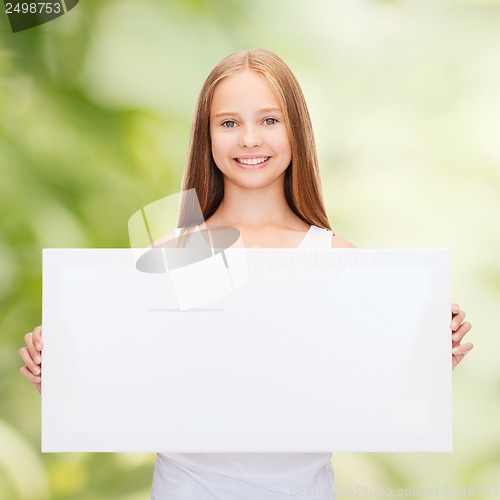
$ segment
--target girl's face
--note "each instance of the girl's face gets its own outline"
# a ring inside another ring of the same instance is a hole
[[[214,161],[223,174],[225,183],[230,182],[245,188],[255,188],[264,187],[276,182],[283,184],[285,172],[292,159],[291,146],[282,110],[279,101],[263,76],[251,70],[245,70],[224,79],[216,86],[210,111],[210,131]]]

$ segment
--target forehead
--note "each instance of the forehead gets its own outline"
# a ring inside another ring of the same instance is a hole
[[[264,76],[252,70],[245,70],[227,77],[220,81],[215,88],[211,108],[211,115],[225,110],[236,111],[241,109],[281,107],[279,101],[272,88]]]

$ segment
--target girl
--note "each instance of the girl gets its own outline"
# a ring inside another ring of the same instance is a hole
[[[329,224],[323,202],[313,133],[309,116],[302,92],[292,72],[282,60],[272,53],[258,49],[231,54],[220,62],[209,75],[200,94],[193,123],[183,186],[184,190],[195,188],[207,225],[236,227],[240,232],[245,246],[271,248],[321,247],[346,248],[354,245],[334,235]],[[161,454],[157,455],[151,498],[172,500],[237,499],[252,500],[281,499],[306,495],[312,499],[333,499],[334,495],[331,455],[326,453],[262,454]],[[20,373],[31,381],[40,393],[42,337],[40,326],[25,336],[26,346],[19,350],[25,364]],[[465,314],[455,303],[452,307],[452,363],[453,369],[474,346],[460,343],[472,326],[464,320]],[[179,226],[184,226],[182,212]]]

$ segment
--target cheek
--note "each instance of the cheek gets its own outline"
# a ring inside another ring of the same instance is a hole
[[[215,133],[216,134],[211,134],[211,149],[212,157],[216,165],[220,170],[224,170],[225,164],[225,160],[228,156],[229,150],[226,143],[228,143],[219,134]]]
[[[212,154],[215,156],[219,156],[228,152],[229,148],[227,139],[220,134],[214,133],[216,134],[212,134],[211,141]]]
[[[216,138],[212,136],[211,141],[211,148],[212,156],[216,162],[217,164],[217,159],[219,155],[219,148],[220,150],[219,144]]]
[[[281,148],[284,154],[289,155],[291,159],[292,153],[291,145],[288,133],[284,133],[281,139]]]
[[[278,142],[282,151],[289,150],[291,154],[291,142],[290,138],[291,136],[291,132],[287,126],[283,124],[283,126],[279,128],[279,130],[275,131],[279,134],[275,137]]]

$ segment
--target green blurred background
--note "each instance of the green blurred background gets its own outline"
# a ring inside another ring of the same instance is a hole
[[[409,488],[404,496],[417,496],[417,488],[469,486],[468,497],[491,497],[500,480],[500,337],[494,314],[500,312],[500,1],[392,0],[251,0],[83,0],[71,13],[40,27],[12,35],[5,13],[0,14],[0,499],[148,499],[155,457],[150,454],[40,454],[40,398],[31,385],[20,377],[18,353],[24,334],[41,322],[41,250],[45,247],[128,247],[127,220],[139,207],[179,190],[196,97],[208,72],[222,57],[236,50],[263,47],[277,53],[292,67],[303,87],[314,124],[329,215],[336,233],[363,248],[452,248],[453,300],[463,306],[474,326],[470,337],[477,348],[454,372],[454,452],[449,454],[388,454],[338,453],[333,456],[339,498],[375,496],[366,489]]]

